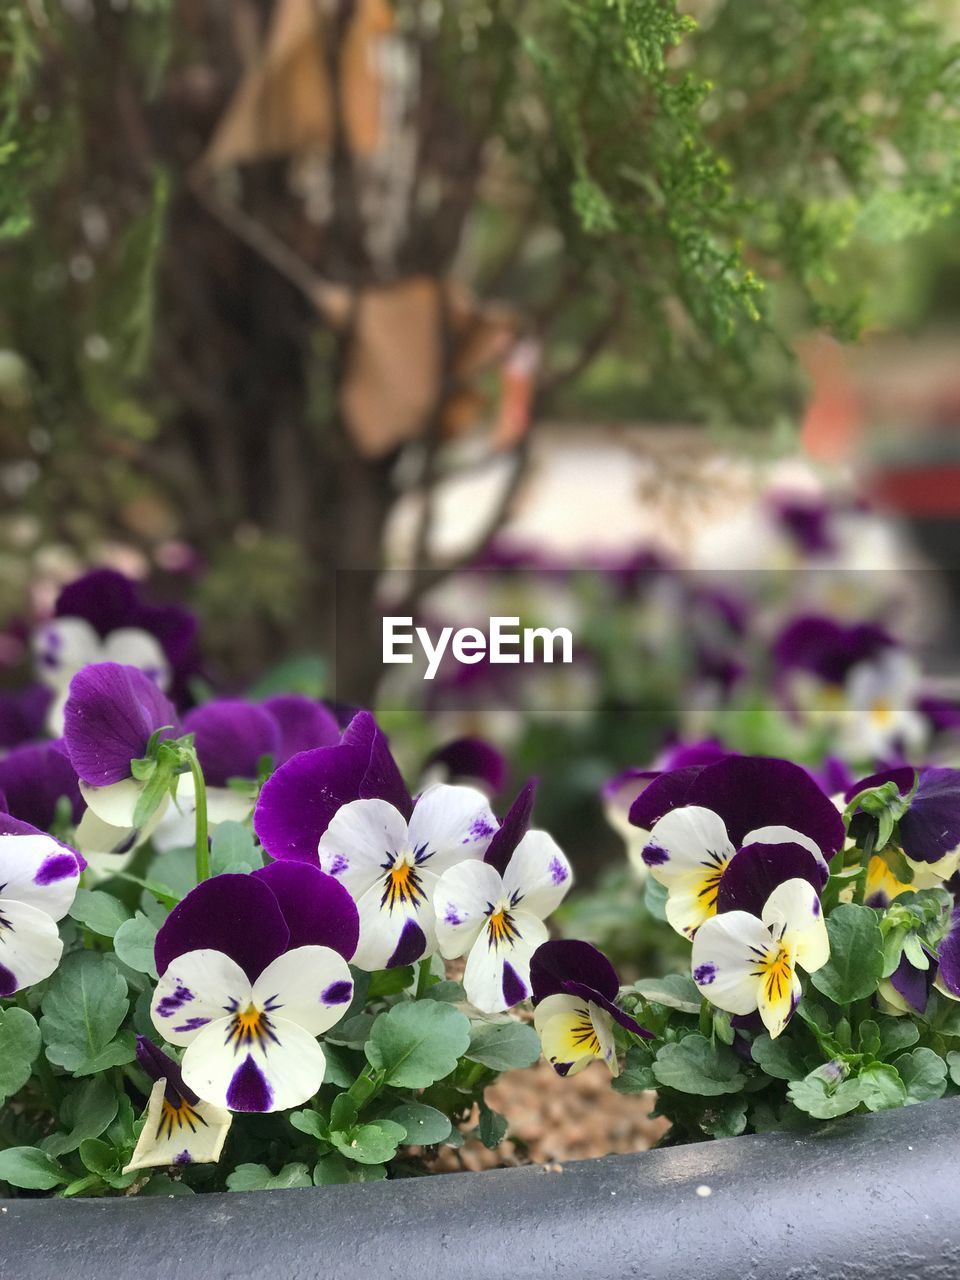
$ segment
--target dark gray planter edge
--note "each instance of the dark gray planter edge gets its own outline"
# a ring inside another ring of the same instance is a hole
[[[960,1275],[960,1097],[877,1114],[833,1120],[811,1134],[766,1134],[571,1163],[558,1171],[535,1167],[316,1189],[168,1198],[0,1201],[0,1276],[26,1280],[150,1280],[154,1277],[200,1280],[321,1280],[380,1280],[524,1280],[543,1277],[577,1280],[728,1280],[949,1280]]]

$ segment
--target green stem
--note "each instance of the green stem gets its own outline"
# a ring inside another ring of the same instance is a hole
[[[862,905],[864,900],[869,863],[873,855],[875,840],[875,832],[871,830],[866,835],[861,853],[861,870],[854,883],[852,902]]]
[[[357,1108],[358,1112],[381,1090],[386,1072],[371,1065],[364,1070],[346,1092]]]
[[[198,885],[210,877],[210,859],[209,850],[206,788],[202,770],[195,750],[189,748],[184,754],[194,781],[196,808],[195,816],[196,830],[196,878]]]
[[[418,977],[415,998],[420,999],[431,983],[431,958],[429,957],[419,962],[418,970]]]

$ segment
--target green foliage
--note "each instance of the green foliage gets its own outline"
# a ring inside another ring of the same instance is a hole
[[[118,1034],[128,1010],[127,985],[117,968],[106,956],[85,952],[67,957],[52,979],[41,1004],[40,1027],[48,1060],[78,1075],[90,1075],[132,1060],[134,1055],[132,1036],[126,1032]]]
[[[372,1066],[383,1073],[386,1084],[404,1088],[425,1088],[454,1071],[458,1059],[468,1050],[471,1037],[470,1023],[466,1016],[450,1006],[434,1001],[422,1000],[406,1004],[398,1004],[378,1017],[372,1027],[365,1047],[366,1055]]]
[[[469,1045],[464,1056],[470,1060],[481,1064],[499,1072],[531,1066],[540,1058],[540,1048],[539,1037],[532,1026],[511,1019],[503,1022],[475,1023],[472,1029]]]
[[[34,1063],[40,1051],[41,1037],[35,1018],[27,1010],[18,1008],[0,1009],[0,1104],[18,1092],[30,1077]]]
[[[883,940],[876,913],[872,908],[843,903],[827,918],[827,928],[830,941],[830,960],[810,977],[818,990],[839,1004],[845,1004],[872,994],[883,972]]]

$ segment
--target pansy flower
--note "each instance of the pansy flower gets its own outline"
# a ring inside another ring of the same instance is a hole
[[[960,864],[960,770],[945,767],[923,766],[917,770],[908,765],[877,772],[849,788],[845,797],[850,804],[859,793],[893,782],[903,799],[910,796],[908,808],[896,822],[896,842],[913,872],[913,881],[901,881],[882,854],[872,855],[867,868],[865,903],[878,907],[886,906],[902,893],[935,887],[953,875]],[[863,820],[858,814],[853,820],[854,832]]]
[[[141,1131],[134,1152],[122,1172],[127,1173],[137,1169],[204,1163],[216,1163],[219,1159],[232,1122],[232,1114],[225,1109],[201,1100],[184,1082],[179,1065],[144,1036],[137,1036],[137,1061],[153,1082]]]
[[[49,688],[42,684],[35,683],[18,690],[0,692],[0,748],[5,750],[44,737],[48,712],[54,696]]]
[[[64,742],[70,761],[80,780],[80,792],[88,807],[77,828],[76,839],[81,850],[94,854],[127,854],[146,839],[161,819],[170,797],[164,797],[144,824],[136,824],[136,809],[145,785],[133,777],[132,761],[143,758],[153,735],[176,732],[176,712],[152,680],[135,667],[104,663],[87,667],[73,678],[64,714]]]
[[[717,911],[748,910],[758,915],[771,890],[787,879],[803,877],[818,891],[828,878],[827,860],[841,847],[846,832],[838,809],[803,769],[789,762],[772,758],[731,756],[707,766],[692,766],[664,774],[650,783],[631,808],[630,822],[651,832],[642,856],[652,876],[668,890],[666,915],[673,928],[689,937]]]
[[[758,1011],[769,1035],[775,1039],[785,1028],[803,992],[796,968],[814,972],[829,960],[829,942],[818,893],[807,880],[793,878],[779,885],[770,895],[758,916],[739,909],[711,917],[703,923],[694,936],[691,961],[693,979],[702,995],[715,1006],[740,1017]]]
[[[648,1038],[652,1035],[615,1003],[620,988],[617,974],[605,955],[588,943],[576,940],[547,941],[534,952],[530,966],[535,1028],[540,1036],[543,1054],[561,1077],[576,1074],[597,1059],[602,1059],[615,1077],[619,1073],[614,1033],[614,1022],[636,1035]]]
[[[260,705],[269,713],[277,725],[278,739],[274,755],[274,766],[278,767],[300,752],[337,744],[340,739],[341,731],[335,713],[323,703],[301,694],[292,693],[277,695],[267,699]]]
[[[337,746],[300,753],[282,766],[264,786],[255,812],[255,827],[267,852],[275,858],[305,860],[321,867],[346,887],[358,905],[361,935],[354,960],[357,967],[373,970],[409,964],[435,951],[436,943],[432,894],[439,874],[458,861],[481,858],[498,824],[485,796],[476,789],[438,784],[425,790],[414,806],[379,728],[367,712],[356,715]]]
[[[425,762],[423,773],[423,783],[440,782],[475,786],[489,796],[495,796],[505,785],[507,774],[507,763],[503,755],[490,743],[480,737],[463,737],[449,742],[432,753]]]
[[[168,1043],[187,1047],[181,1065],[184,1084],[202,1100],[231,1111],[272,1112],[300,1105],[314,1095],[324,1078],[325,1057],[316,1037],[342,1018],[352,1000],[353,984],[348,965],[358,938],[358,912],[347,890],[317,868],[288,862],[272,864],[250,875],[222,875],[201,883],[176,906],[160,930],[155,943],[155,960],[160,979],[150,1008],[154,1025]]]
[[[489,844],[482,861],[462,862],[443,873],[434,891],[437,938],[441,954],[448,959],[467,955],[463,981],[468,1000],[483,1013],[501,1012],[527,998],[531,993],[529,969],[533,953],[548,939],[544,919],[558,907],[572,883],[571,866],[555,841],[546,832],[529,829],[535,786],[530,782],[522,791]]]
[[[8,997],[49,977],[57,969],[63,949],[57,925],[73,904],[83,863],[75,853],[45,833],[6,814],[0,814],[0,997]]]
[[[141,602],[136,584],[115,570],[103,569],[90,572],[64,588],[56,602],[55,617],[40,625],[31,638],[37,677],[55,693],[48,719],[52,733],[62,733],[64,707],[72,678],[87,665],[108,662],[137,667],[163,691],[172,690],[178,680],[196,667],[195,651],[196,619],[191,613],[176,606],[153,607]]]
[[[27,744],[16,747],[0,760],[0,808],[36,828],[49,831],[59,816],[60,806],[65,806],[64,816],[68,822],[77,823],[84,808],[77,776],[61,741]]]
[[[775,662],[794,709],[815,726],[838,733],[839,750],[850,759],[866,760],[920,747],[927,737],[927,723],[918,708],[921,682],[920,664],[900,647],[884,629],[872,623],[845,624],[830,618],[812,615],[797,618],[782,631],[772,647]]]
[[[702,766],[719,760],[730,754],[717,740],[710,739],[700,742],[672,744],[663,751],[650,768],[628,767],[604,784],[601,795],[605,816],[609,825],[625,842],[629,863],[642,879],[649,869],[641,856],[648,841],[650,832],[631,824],[630,814],[633,804],[653,779],[659,777],[661,773],[692,766]]]

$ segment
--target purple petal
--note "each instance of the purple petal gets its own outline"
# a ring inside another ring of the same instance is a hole
[[[235,1073],[228,1088],[226,1099],[227,1106],[231,1111],[259,1113],[269,1111],[273,1101],[273,1091],[261,1070],[249,1053]]]
[[[511,1007],[527,998],[529,991],[523,980],[510,963],[505,961],[503,965],[502,982],[502,994],[507,1007]]]
[[[54,697],[52,690],[38,683],[12,693],[0,693],[0,749],[8,749],[43,736],[48,709]]]
[[[220,700],[207,703],[189,712],[183,720],[183,733],[194,733],[197,753],[207,785],[224,787],[231,778],[256,779],[259,773],[259,762],[265,756],[275,757],[280,741],[279,727],[272,715],[262,706],[238,700]]]
[[[630,824],[649,831],[660,818],[670,811],[690,802],[687,798],[691,785],[706,766],[691,766],[662,773],[655,777],[632,804],[629,815]]]
[[[574,983],[594,993],[586,998],[594,999],[597,994],[613,1001],[619,992],[620,983],[614,967],[603,953],[586,941],[572,940],[552,940],[542,944],[535,952],[531,960],[530,973],[534,1005],[550,995],[561,993],[567,989],[567,984]]]
[[[819,894],[829,874],[826,865],[815,857],[811,851],[793,842],[772,844],[750,844],[739,850],[727,865],[719,881],[717,907],[718,912],[740,909],[759,917],[768,898],[775,888],[786,881],[795,878],[806,879]]]
[[[535,779],[530,779],[520,791],[498,829],[493,836],[484,856],[484,861],[493,866],[502,876],[518,844],[529,829],[535,799],[537,783]]]
[[[368,712],[361,712],[351,721],[338,746],[320,748],[298,754],[281,766],[263,787],[254,813],[254,826],[260,841],[271,857],[318,863],[317,846],[335,812],[344,804],[359,798],[379,798],[387,800],[409,819],[413,804],[386,743],[386,738]]]
[[[696,766],[703,766],[714,763],[734,753],[724,746],[717,739],[708,739],[691,743],[678,742],[665,749],[658,761],[660,771],[669,771]]]
[[[158,973],[162,976],[172,961],[182,954],[199,949],[217,950],[232,958],[254,983],[270,962],[287,951],[290,933],[277,898],[266,883],[251,875],[224,874],[205,881],[192,890],[172,911],[158,933],[155,944],[155,961]]]
[[[279,766],[299,752],[337,744],[340,738],[340,728],[334,714],[320,702],[300,694],[284,694],[266,700],[262,705],[275,719],[279,727],[280,739],[274,762]]]
[[[837,550],[836,540],[830,526],[834,508],[817,495],[783,494],[771,496],[770,504],[775,518],[792,537],[800,551],[809,557],[829,554]]]
[[[135,584],[122,574],[110,569],[98,569],[86,574],[63,588],[56,603],[55,610],[56,617],[79,617],[90,623],[102,638],[112,631],[133,625],[132,618],[137,606],[137,596]]]
[[[504,756],[488,742],[478,737],[464,737],[451,742],[435,751],[426,761],[425,770],[438,766],[445,770],[445,781],[454,784],[458,783],[480,782],[491,795],[499,792],[505,784],[507,775],[507,764]]]
[[[946,988],[955,996],[960,998],[960,905],[953,909],[949,931],[939,944],[937,955],[939,966],[939,976]]]
[[[78,822],[84,808],[79,789],[77,775],[68,758],[61,742],[48,742],[14,748],[0,763],[0,788],[5,796],[7,812],[41,829],[48,829],[54,820],[58,801],[64,796],[69,800],[73,822]]]
[[[198,665],[198,656],[196,652],[196,641],[198,629],[198,619],[191,611],[175,605],[156,606],[138,604],[129,625],[148,632],[157,638],[173,670],[182,672],[195,670]]]
[[[332,876],[309,864],[287,860],[273,863],[253,873],[254,877],[267,885],[276,898],[290,933],[288,948],[315,945],[330,947],[349,961],[355,952],[359,935],[359,916],[355,902],[344,886]]]
[[[148,677],[135,668],[114,663],[102,663],[86,667],[73,678],[65,709],[64,741],[72,765],[82,781],[99,786],[108,785],[130,777],[130,760],[141,758],[152,734],[165,726],[176,726],[176,714],[172,705]]]
[[[387,969],[413,964],[422,957],[427,948],[427,941],[424,933],[415,920],[410,919],[405,922],[395,949],[386,964]]]
[[[832,802],[801,767],[785,760],[772,758],[732,756],[706,767],[691,781],[683,803],[708,808],[722,817],[732,843],[739,845],[750,830],[771,825],[785,825],[810,837],[828,859],[843,843],[845,831],[841,816]],[[637,803],[642,803],[654,784]]]
[[[851,668],[859,662],[872,659],[895,644],[888,632],[875,624],[865,623],[846,625],[831,618],[816,616],[805,616],[796,619],[785,627],[774,643],[773,655],[776,666],[781,670],[805,670],[832,684],[841,684]]]
[[[945,698],[927,695],[917,699],[917,710],[928,719],[933,730],[937,733],[943,733],[953,731],[960,728],[960,703]]]
[[[893,987],[907,1004],[921,1014],[925,1012],[935,972],[933,965],[926,971],[915,968],[904,953],[898,967],[889,979]]]
[[[199,1100],[196,1094],[186,1086],[183,1080],[179,1065],[145,1036],[138,1035],[136,1039],[136,1055],[139,1065],[154,1082],[162,1079],[167,1081],[165,1096],[172,1106],[177,1106],[183,1098],[193,1107]]]

